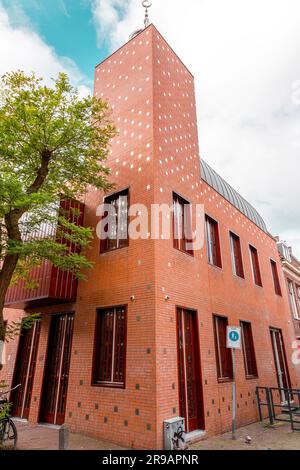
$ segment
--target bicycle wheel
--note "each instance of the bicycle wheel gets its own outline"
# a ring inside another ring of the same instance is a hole
[[[11,419],[7,418],[5,419],[0,421],[0,449],[3,450],[15,450],[17,446],[17,430],[15,425]]]

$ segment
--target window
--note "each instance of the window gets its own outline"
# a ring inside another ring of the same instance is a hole
[[[93,371],[92,384],[97,385],[124,388],[125,384],[126,341],[126,307],[117,307],[98,310],[97,313],[95,339],[94,352]]]
[[[294,287],[293,282],[290,280],[288,280],[288,288],[290,299],[290,301],[292,312],[294,319],[299,320],[300,320],[300,316],[298,310],[297,304]],[[299,287],[298,289],[298,296],[299,294]]]
[[[101,241],[101,252],[110,251],[122,248],[127,247],[129,243],[128,234],[128,189],[121,192],[105,198],[104,203],[111,206],[110,213],[106,212],[103,217],[105,220],[103,228],[104,233],[106,233],[106,238]]]
[[[222,268],[221,255],[220,246],[219,233],[218,222],[206,215],[206,237],[207,249],[208,259],[209,263],[218,267]]]
[[[298,306],[300,310],[300,286],[296,286],[297,296],[298,302]]]
[[[190,247],[191,243],[191,219],[190,204],[185,200],[173,192],[173,218],[174,246],[175,248],[190,254],[193,255],[193,251]]]
[[[241,330],[242,341],[244,360],[246,377],[249,378],[258,377],[257,371],[257,367],[255,354],[251,323],[242,321],[240,322]]]
[[[239,277],[244,278],[244,271],[242,257],[240,238],[236,235],[234,233],[230,232],[231,253],[232,255],[233,270],[234,274]]]
[[[228,322],[227,318],[219,316],[214,316],[214,327],[215,339],[216,355],[217,365],[218,381],[229,381],[233,379],[233,373],[232,354],[230,349],[226,347],[227,328]]]
[[[275,291],[276,294],[282,296],[281,286],[280,285],[279,278],[278,274],[277,265],[275,261],[271,260],[271,266],[273,278]]]
[[[261,287],[262,287],[262,281],[260,267],[258,255],[258,252],[256,248],[250,245],[250,250],[252,266],[253,273],[254,279],[255,284]]]

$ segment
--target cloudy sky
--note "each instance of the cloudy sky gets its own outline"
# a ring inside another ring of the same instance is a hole
[[[152,0],[150,18],[190,69],[196,78],[199,131],[201,155],[246,198],[258,209],[265,219],[272,234],[279,235],[294,247],[295,254],[300,258],[300,45],[300,0],[180,0]],[[33,70],[48,79],[62,70],[67,71],[82,94],[88,93],[92,86],[94,65],[127,40],[130,32],[143,25],[143,14],[140,0],[0,0],[0,73],[19,68],[29,71]]]

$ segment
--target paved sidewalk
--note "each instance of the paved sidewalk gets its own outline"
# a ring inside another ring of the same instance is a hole
[[[58,450],[59,442],[59,427],[55,426],[35,425],[22,422],[15,420],[15,424],[17,425],[18,433],[18,450]],[[123,448],[111,443],[94,439],[82,435],[70,433],[70,437],[69,450],[122,450]]]
[[[237,441],[232,441],[230,432],[222,435],[203,440],[188,447],[191,450],[300,450],[300,432],[292,432],[289,424],[283,423],[277,423],[273,426],[269,426],[268,421],[262,423],[255,423],[237,430]],[[27,424],[23,422],[15,421],[18,429],[19,438],[18,445],[18,449],[23,450],[58,450],[59,427]],[[69,450],[124,450],[126,449],[108,442],[102,441],[77,434],[70,433]],[[246,440],[247,436],[251,436],[251,443],[247,445]]]
[[[190,446],[189,450],[300,450],[300,432],[292,432],[290,424],[279,422],[272,426],[270,426],[268,421],[261,423],[255,423],[237,430],[237,440],[233,441],[231,433],[227,433],[220,436],[213,437]],[[246,440],[247,436],[251,436],[251,443],[247,445]]]

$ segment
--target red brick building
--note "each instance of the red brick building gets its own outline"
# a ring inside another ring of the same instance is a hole
[[[299,387],[300,383],[291,361],[293,333],[287,294],[284,288],[285,281],[275,239],[268,232],[263,220],[252,207],[199,157],[194,80],[192,75],[154,26],[150,25],[100,64],[95,69],[95,95],[109,100],[119,132],[113,142],[108,162],[115,188],[105,201],[122,209],[122,200],[130,200],[130,204],[144,204],[150,211],[153,204],[176,205],[175,224],[178,220],[183,204],[204,204],[206,244],[203,249],[190,252],[184,240],[146,238],[137,240],[117,238],[103,243],[95,236],[88,256],[95,265],[86,282],[79,282],[76,302],[44,302],[26,303],[26,313],[42,311],[41,325],[20,339],[17,361],[17,344],[8,344],[7,364],[1,375],[14,383],[21,381],[26,384],[14,399],[16,415],[37,422],[60,424],[64,421],[71,429],[135,448],[163,448],[163,420],[178,416],[185,416],[188,432],[193,432],[193,437],[216,434],[229,430],[231,425],[232,360],[225,343],[226,325],[242,326],[244,348],[237,352],[237,421],[240,426],[257,420],[256,386],[278,386],[278,356],[284,366],[284,386]],[[96,227],[99,221],[96,211],[104,196],[91,188],[85,199],[84,225]],[[22,311],[12,309],[25,306],[23,298],[10,299],[6,315],[9,321],[22,315]]]

